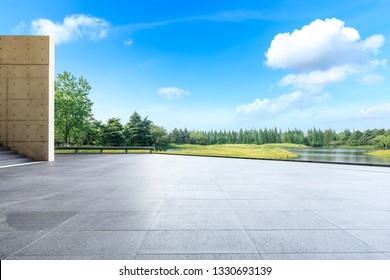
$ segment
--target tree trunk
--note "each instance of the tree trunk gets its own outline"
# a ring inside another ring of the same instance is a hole
[[[68,134],[70,134],[69,130],[70,130],[68,125],[66,125],[65,128],[65,146],[68,147],[69,145],[70,139],[70,135]]]

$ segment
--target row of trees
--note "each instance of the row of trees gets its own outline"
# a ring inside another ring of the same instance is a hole
[[[197,144],[201,145],[220,144],[252,144],[285,143],[303,144],[314,147],[347,145],[352,146],[373,145],[386,148],[390,148],[390,130],[376,129],[362,131],[356,130],[351,132],[347,129],[339,133],[331,129],[309,129],[306,133],[299,129],[283,131],[274,128],[270,128],[233,131],[220,130],[202,131],[189,131],[185,129],[174,129],[168,134],[165,128],[156,125],[146,117],[142,118],[136,111],[131,115],[128,122],[123,125],[119,118],[111,118],[105,123],[94,119],[92,112],[93,103],[88,96],[91,88],[88,82],[83,77],[77,78],[67,71],[57,76],[55,83],[55,140],[57,145],[62,145],[127,146],[145,146],[154,145],[159,150],[166,149],[169,143],[182,144]]]
[[[276,128],[270,129],[258,129],[231,131],[222,130],[218,131],[213,130],[209,131],[189,131],[186,129],[174,129],[169,135],[169,142],[179,144],[198,144],[202,145],[219,144],[256,144],[279,143],[285,143],[302,144],[314,147],[333,146],[338,146],[342,145],[355,146],[372,145],[386,148],[390,147],[390,130],[380,129],[371,129],[363,131],[357,130],[351,132],[347,129],[339,133],[332,129],[309,129],[306,133],[300,129],[296,129],[284,131]]]
[[[136,112],[131,115],[128,122],[123,126],[119,118],[110,118],[105,124],[97,120],[93,117],[92,110],[93,103],[88,96],[91,88],[89,84],[83,77],[77,78],[67,71],[58,75],[55,84],[55,141],[57,145],[62,145],[67,146],[72,145],[137,146],[148,146],[153,145],[158,149],[165,149],[168,144],[168,135],[165,129],[156,125],[147,117],[143,118]]]
[[[69,140],[71,141],[67,143],[60,138],[56,138],[57,145],[73,145],[80,146],[80,145],[95,146],[155,146],[157,150],[165,150],[168,144],[168,134],[165,128],[154,125],[153,122],[146,117],[142,118],[136,111],[130,117],[128,122],[123,126],[119,118],[109,118],[106,123],[90,118],[88,119],[81,129],[74,129]]]

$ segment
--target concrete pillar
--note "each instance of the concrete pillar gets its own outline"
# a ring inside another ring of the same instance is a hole
[[[47,36],[0,36],[0,143],[4,146],[16,151],[38,161],[50,161],[54,160],[54,44],[52,39]]]

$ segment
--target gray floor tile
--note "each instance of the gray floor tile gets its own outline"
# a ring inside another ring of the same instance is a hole
[[[19,232],[6,232],[0,233],[0,255],[7,256],[9,256],[17,252],[26,246],[30,244],[45,234],[46,234],[46,232],[38,231],[21,231]]]
[[[188,184],[180,184],[178,185],[172,185],[171,190],[178,191],[220,191],[221,189],[221,187],[217,184],[204,184],[200,185]]]
[[[363,242],[371,246],[376,249],[380,252],[390,252],[390,230],[347,230],[347,232]]]
[[[0,191],[0,203],[13,202],[20,202],[27,201],[35,199],[43,199],[50,196],[51,195],[46,192],[32,191],[19,191],[10,190],[6,191]]]
[[[240,192],[244,190],[250,192],[273,192],[273,190],[267,186],[262,184],[247,184],[243,185],[239,183],[237,184],[231,184],[221,185],[221,189],[226,192]]]
[[[320,218],[314,214],[310,212],[296,211],[297,212],[287,211],[279,211],[275,212],[267,211],[259,211],[248,209],[242,210],[235,210],[240,220],[246,229],[315,229],[337,229],[335,226]]]
[[[262,211],[308,211],[298,204],[294,202],[285,199],[281,199],[257,200],[245,199],[247,200],[230,200],[230,203],[235,210],[244,209],[250,209]]]
[[[138,249],[146,235],[146,231],[55,231],[49,233],[21,251],[17,254],[18,256],[29,255],[53,255],[57,256],[64,255],[105,255],[128,254],[135,253]]]
[[[57,211],[45,212],[39,211],[41,212],[18,212],[0,213],[0,231],[34,231],[49,230],[54,228],[58,226],[71,218],[79,212],[71,212]]]
[[[100,255],[16,255],[8,258],[6,259],[9,260],[99,260]]]
[[[159,212],[150,230],[195,230],[218,229],[244,229],[240,221],[233,212],[222,212],[218,211],[212,212],[200,212],[198,211],[194,212],[189,211],[185,212]]]
[[[241,190],[242,191],[225,191],[225,194],[228,199],[233,200],[268,200],[272,199],[273,200],[278,199],[282,199],[282,198],[279,194],[269,191],[247,191],[243,186]]]
[[[85,201],[71,200],[63,200],[59,201],[59,200],[40,199],[38,200],[33,200],[16,204],[6,208],[9,211],[29,211],[34,212],[59,211],[63,212],[66,211],[78,211],[86,205]]]
[[[166,196],[168,191],[134,191],[133,189],[129,189],[125,188],[127,189],[122,189],[112,192],[111,192],[103,197],[102,199],[105,200],[149,200],[147,199],[155,200],[164,199]]]
[[[136,259],[136,254],[118,254],[116,255],[104,255],[96,256],[98,260],[132,260]]]
[[[197,200],[195,199],[207,200],[211,199],[212,200],[222,199],[222,200],[226,199],[225,194],[221,191],[169,191],[167,195],[166,199],[182,199]]]
[[[129,200],[104,200],[92,202],[90,205],[82,209],[84,211],[98,212],[101,211],[158,211],[160,208],[164,200],[160,199],[144,199],[140,200],[134,199]]]
[[[263,258],[258,254],[150,254],[152,255],[144,254],[140,254],[142,255],[137,255],[135,259],[140,260],[262,260]]]
[[[266,260],[386,260],[390,259],[390,258],[384,254],[378,253],[318,253],[314,254],[312,253],[310,254],[262,254],[262,257]]]
[[[385,197],[376,197],[372,198],[368,197],[368,198],[363,196],[356,199],[360,199],[365,203],[371,206],[380,209],[378,210],[383,210],[390,211],[390,199]],[[380,196],[380,193],[379,194]]]
[[[213,231],[150,231],[147,236],[138,254],[176,254],[209,253],[258,253],[254,245],[245,231]]]
[[[83,190],[78,189],[74,190],[69,190],[69,188],[66,192],[64,191],[57,192],[52,194],[53,195],[48,195],[42,199],[60,201],[68,200],[66,201],[74,201],[89,202],[89,201],[98,199],[102,197],[107,194],[108,191],[99,189],[100,190],[94,190],[92,193],[91,190],[87,190],[83,189]]]
[[[203,200],[197,199],[199,200],[177,199],[166,199],[162,205],[159,211],[172,211],[176,212],[181,211],[196,211],[205,212],[222,211],[230,212],[234,211],[227,200]]]
[[[369,230],[378,229],[390,229],[390,211],[325,211],[316,211],[315,213],[319,216],[330,222],[338,227],[342,229],[371,229]]]
[[[387,214],[379,210],[390,210],[389,168],[232,159],[157,155],[69,155],[57,156],[54,162],[11,168],[0,169],[0,256],[24,259],[130,259],[143,257],[153,259],[179,258],[214,259],[258,259],[259,251],[266,256],[283,253],[285,258],[317,259],[322,258],[380,259],[379,251],[390,255],[389,230],[372,230],[376,228],[387,228]],[[332,211],[339,214],[322,214],[335,225],[369,229],[347,231],[321,229],[329,226],[312,215],[308,210],[321,212]],[[36,213],[13,216],[12,228],[7,221],[7,214],[13,212]],[[249,228],[267,228],[268,230],[241,230],[242,222]],[[70,218],[64,213],[82,212]],[[155,229],[147,231],[154,221],[158,213],[158,218],[154,224]],[[48,228],[51,232],[43,232],[39,230]],[[314,230],[306,229],[311,227],[322,228]],[[284,230],[269,230],[275,227]]]
[[[82,230],[80,231],[91,230],[147,230],[150,228],[153,221],[156,215],[156,212],[120,212],[110,211],[108,212],[82,212],[57,228],[55,230],[71,230],[75,231]]]
[[[340,230],[277,230],[269,231],[248,231],[248,232],[257,248],[261,254],[264,253],[346,253],[353,252],[360,253],[373,252],[378,253],[375,249],[358,240],[347,233]]]
[[[300,199],[294,201],[309,210],[316,211],[369,211],[380,210],[367,204],[351,200],[341,199]]]
[[[328,189],[322,189],[318,186],[323,186],[324,182],[320,182],[322,183],[317,183],[313,184],[317,188],[303,187],[301,189],[295,190],[289,190],[279,191],[280,195],[291,200],[310,199],[322,199],[335,200],[340,199],[340,195],[333,191]]]

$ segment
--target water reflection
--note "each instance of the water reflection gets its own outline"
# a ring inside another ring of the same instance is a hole
[[[317,161],[328,162],[341,162],[350,163],[373,164],[381,164],[390,165],[390,158],[386,158],[373,156],[369,156],[364,154],[369,150],[365,149],[346,149],[324,148],[312,148],[308,149],[288,149],[292,152],[299,155],[299,157],[291,160]]]

